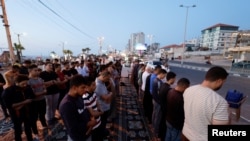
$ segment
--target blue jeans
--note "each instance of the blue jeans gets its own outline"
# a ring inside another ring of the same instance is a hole
[[[167,125],[166,134],[165,141],[181,141],[181,137],[182,131],[175,128],[169,123],[166,121],[166,127]]]
[[[50,122],[55,116],[55,114],[57,107],[59,97],[59,93],[55,93],[57,94],[47,95],[45,96],[46,104],[46,115],[45,113],[46,120]]]
[[[160,121],[161,121],[162,114],[160,106],[160,104],[158,104],[153,98],[153,109],[152,120],[152,124],[154,132],[154,134],[158,137],[160,125]]]

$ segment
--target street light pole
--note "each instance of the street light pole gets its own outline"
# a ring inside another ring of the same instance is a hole
[[[196,5],[189,6],[181,5],[179,6],[182,7],[186,8],[186,17],[185,21],[184,36],[184,40],[182,50],[183,48],[182,52],[181,63],[181,65],[183,65],[184,57],[185,48],[186,44],[186,35],[187,23],[188,15],[188,11],[190,7],[196,7]]]
[[[99,50],[99,55],[102,55],[102,45],[104,38],[105,37],[99,37],[97,38],[98,40],[100,49]]]

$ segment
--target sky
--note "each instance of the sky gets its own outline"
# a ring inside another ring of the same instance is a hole
[[[156,0],[5,0],[7,16],[10,27],[11,37],[12,43],[18,43],[17,34],[20,34],[20,40],[25,49],[22,54],[25,56],[48,56],[53,50],[57,55],[62,55],[62,48],[71,50],[75,56],[81,53],[82,48],[91,48],[90,53],[97,54],[99,49],[98,37],[104,37],[102,48],[106,50],[116,49],[121,51],[124,50],[132,33],[142,32],[146,35],[153,35],[152,42],[160,43],[160,47],[172,44],[181,44],[184,40],[185,21],[187,8],[180,7],[181,4],[185,6],[197,5],[193,8],[188,8],[188,13],[186,35],[187,40],[199,37],[201,34],[201,30],[216,24],[221,23],[238,26],[242,30],[250,29],[250,19],[249,15],[250,11],[250,1],[246,0]],[[0,53],[5,50],[9,50],[4,26],[0,26]],[[146,37],[144,42],[148,43],[151,41]]]

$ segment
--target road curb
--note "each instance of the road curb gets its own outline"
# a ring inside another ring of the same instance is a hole
[[[206,67],[201,67],[188,65],[184,65],[172,63],[169,64],[171,68],[171,66],[172,66],[185,68],[190,69],[202,71],[207,71],[210,69]],[[242,77],[250,78],[250,75],[237,73],[233,72],[229,70],[228,69],[228,73],[233,76]]]

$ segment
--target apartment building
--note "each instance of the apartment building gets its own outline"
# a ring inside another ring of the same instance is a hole
[[[236,41],[236,37],[234,33],[238,32],[239,26],[230,25],[226,24],[219,23],[204,29],[201,32],[201,47],[206,47],[210,50],[224,50],[231,47],[235,46]]]
[[[139,33],[135,33],[131,34],[131,37],[129,41],[129,51],[132,52],[136,52],[136,45],[139,44],[145,44],[145,34],[142,32],[137,32]]]

